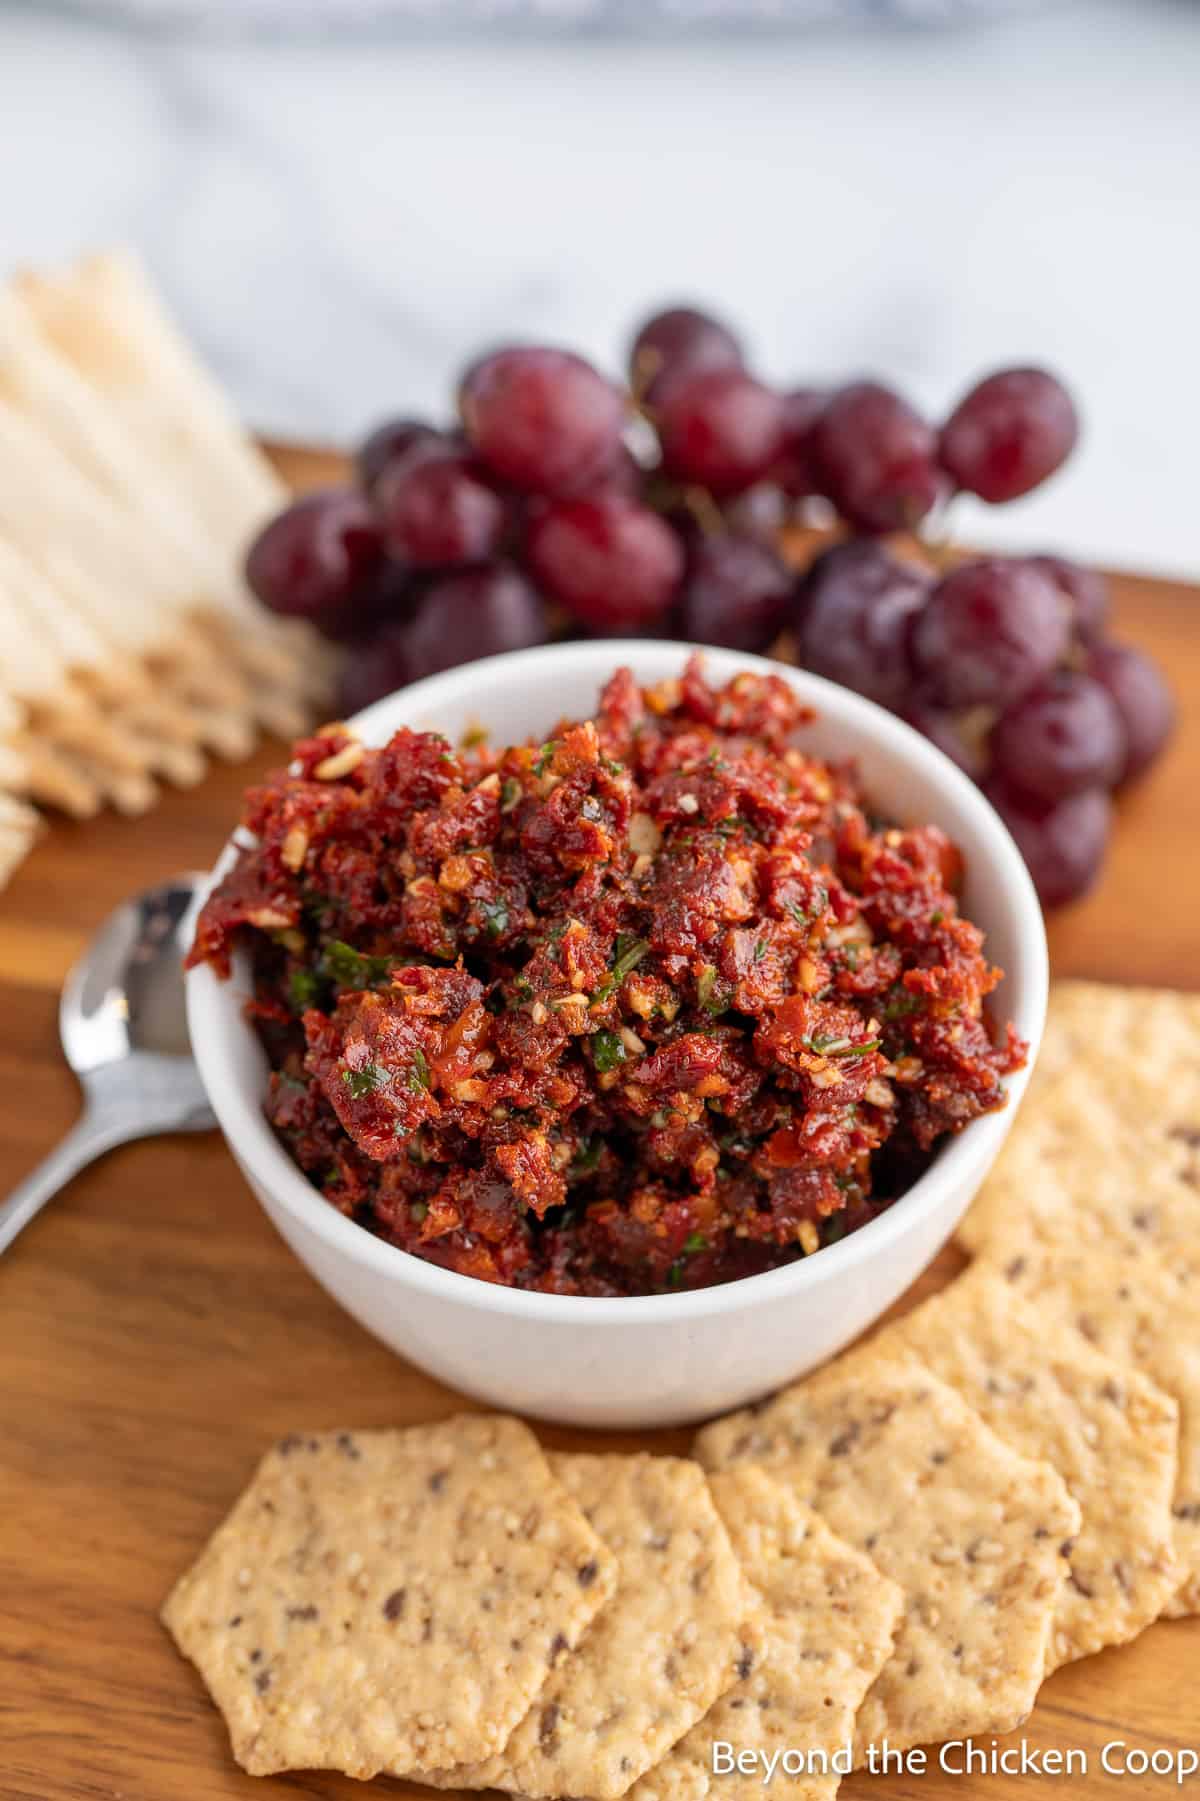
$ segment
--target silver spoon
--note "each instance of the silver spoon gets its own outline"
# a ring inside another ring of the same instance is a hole
[[[186,1025],[182,960],[187,948],[184,925],[202,877],[188,874],[176,877],[129,900],[108,917],[66,979],[60,1003],[60,1036],[67,1061],[80,1080],[85,1104],[79,1120],[51,1154],[0,1205],[0,1252],[54,1195],[83,1168],[116,1145],[164,1132],[209,1130],[216,1124],[191,1054]]]

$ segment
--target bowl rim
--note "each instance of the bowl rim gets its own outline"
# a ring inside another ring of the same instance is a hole
[[[575,1325],[677,1323],[740,1311],[755,1302],[797,1297],[886,1249],[938,1208],[947,1187],[998,1152],[1028,1083],[1040,1047],[1048,995],[1048,952],[1042,913],[1029,873],[1010,833],[983,793],[940,749],[877,704],[808,671],[756,655],[663,639],[604,639],[538,647],[477,660],[412,684],[374,703],[347,722],[369,743],[378,742],[425,710],[458,705],[469,719],[470,699],[502,675],[506,684],[526,675],[544,685],[551,672],[595,673],[598,688],[616,668],[636,665],[669,657],[680,671],[693,651],[703,655],[708,672],[723,680],[741,671],[779,675],[838,726],[905,759],[970,813],[985,849],[992,890],[1010,914],[1023,967],[1005,972],[1006,1012],[1030,1047],[1026,1066],[1005,1080],[1008,1102],[943,1143],[930,1167],[885,1212],[836,1244],[779,1268],[721,1285],[667,1294],[607,1297],[553,1295],[495,1284],[438,1267],[374,1235],[330,1206],[293,1162],[268,1125],[258,1100],[240,1085],[224,1049],[233,1037],[252,1033],[241,1013],[238,983],[221,980],[206,964],[187,971],[188,1022],[194,1057],[227,1144],[253,1185],[265,1191],[298,1226],[351,1263],[455,1305],[529,1321]],[[238,853],[232,833],[195,901],[192,919]]]

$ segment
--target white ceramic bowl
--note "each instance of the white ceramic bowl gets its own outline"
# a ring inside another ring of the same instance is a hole
[[[249,976],[243,957],[227,983],[202,967],[188,977],[189,1022],[194,1050],[211,1101],[235,1158],[275,1226],[322,1285],[362,1324],[390,1347],[453,1387],[501,1408],[597,1428],[692,1422],[753,1399],[822,1362],[870,1325],[928,1264],[955,1227],[999,1151],[1028,1078],[1027,1069],[1010,1080],[1008,1105],[947,1142],[914,1187],[877,1220],[808,1259],[736,1283],[693,1292],[630,1298],[575,1298],[514,1291],[442,1270],[380,1240],[333,1210],[294,1166],[260,1111],[268,1067],[255,1035],[241,1017]],[[1022,860],[1000,819],[973,784],[938,750],[880,707],[807,673],[737,653],[708,651],[706,669],[718,681],[749,668],[779,673],[819,714],[803,741],[819,754],[856,759],[871,799],[903,823],[936,822],[964,849],[968,867],[964,910],[986,930],[988,954],[1008,972],[992,1003],[1037,1050],[1044,1025],[1048,956],[1040,909]],[[679,673],[688,652],[676,642],[602,641],[536,649],[477,662],[411,686],[368,709],[355,722],[367,742],[382,743],[398,726],[441,730],[454,742],[467,725],[482,723],[500,744],[541,737],[562,717],[588,717],[607,676],[622,663],[646,683]],[[213,872],[219,878],[235,855],[231,844]]]

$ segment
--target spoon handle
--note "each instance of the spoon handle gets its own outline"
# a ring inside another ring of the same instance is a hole
[[[76,1124],[45,1159],[0,1204],[0,1252],[4,1251],[18,1234],[41,1210],[49,1200],[81,1170],[107,1151],[139,1134],[127,1119],[103,1119],[97,1113],[85,1112]]]

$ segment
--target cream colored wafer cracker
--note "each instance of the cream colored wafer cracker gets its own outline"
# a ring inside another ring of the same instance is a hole
[[[1200,1611],[1200,1255],[1200,1246],[1173,1247],[1168,1258],[1145,1250],[1135,1256],[1088,1244],[1079,1247],[1053,1246],[1018,1253],[997,1266],[1004,1280],[1029,1300],[1044,1320],[1066,1320],[1091,1344],[1128,1368],[1142,1372],[1177,1402],[1179,1410],[1178,1468],[1172,1504],[1173,1539],[1179,1580],[1176,1592],[1163,1611],[1176,1616]],[[1194,1149],[1200,1165],[1200,1138]]]
[[[552,1466],[618,1562],[618,1584],[614,1598],[572,1657],[563,1650],[549,1681],[501,1755],[473,1768],[447,1770],[429,1779],[441,1787],[504,1788],[520,1795],[613,1801],[670,1750],[723,1693],[750,1676],[760,1652],[760,1603],[745,1581],[701,1469],[689,1460],[657,1456],[569,1455],[552,1457]]]
[[[1071,981],[1053,986],[1043,1047],[1015,1125],[996,1164],[958,1231],[959,1242],[971,1253],[1016,1254],[1037,1242],[1122,1244],[1127,1246],[1188,1244],[1200,1237],[1200,1193],[1193,1140],[1200,1134],[1200,995]]]
[[[1177,1465],[1178,1407],[1146,1377],[1087,1343],[1066,1321],[1022,1300],[1000,1271],[980,1262],[943,1291],[879,1334],[870,1346],[881,1356],[903,1346],[960,1392],[1003,1440],[1024,1455],[1053,1465],[1080,1506],[1082,1518],[1051,1628],[1049,1668],[1132,1639],[1164,1610],[1180,1579],[1172,1549],[1172,1507]]]
[[[764,1601],[764,1653],[750,1676],[729,1691],[631,1791],[629,1801],[759,1801],[769,1772],[770,1793],[785,1801],[832,1801],[860,1704],[889,1657],[905,1600],[901,1589],[878,1571],[870,1559],[837,1537],[820,1516],[804,1505],[790,1485],[758,1467],[740,1466],[710,1477],[713,1497],[745,1573]],[[723,1767],[731,1752],[756,1756],[755,1770]],[[779,1762],[785,1752],[804,1757],[805,1769],[792,1774]]]
[[[163,1618],[182,1651],[196,1664],[228,1726],[235,1757],[253,1775],[296,1769],[333,1769],[362,1779],[485,1756],[501,1748],[548,1678],[553,1661],[576,1645],[612,1590],[615,1561],[551,1471],[531,1431],[515,1419],[460,1415],[443,1423],[400,1430],[288,1437],[266,1455],[248,1489],[164,1605]]]
[[[868,1349],[779,1394],[764,1409],[742,1411],[701,1430],[695,1452],[709,1469],[747,1462],[768,1464],[835,1528],[905,1591],[905,1607],[892,1654],[863,1703],[854,1733],[856,1762],[886,1738],[893,1748],[1009,1731],[1030,1713],[1044,1672],[1050,1631],[1081,1513],[1051,1466],[1021,1457],[1000,1440],[955,1390],[918,1364],[873,1357]]]

